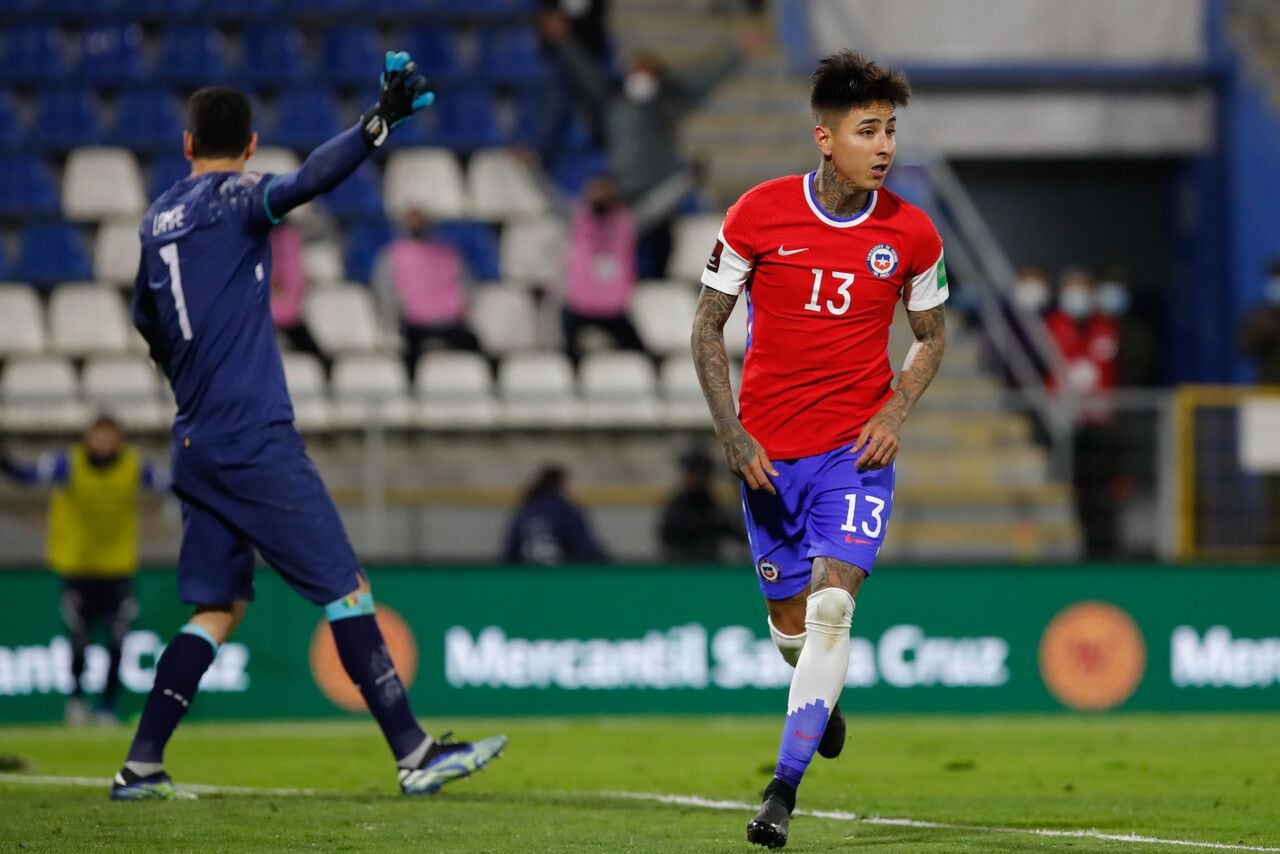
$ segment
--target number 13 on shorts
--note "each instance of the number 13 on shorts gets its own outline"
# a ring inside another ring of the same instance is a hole
[[[859,533],[859,526],[857,522],[859,515],[859,497],[864,501],[860,532],[867,537],[875,539],[881,536],[883,529],[883,512],[886,505],[885,501],[874,496],[856,493],[847,493],[844,497],[848,504],[848,512],[845,523],[840,526],[842,531],[853,533]]]

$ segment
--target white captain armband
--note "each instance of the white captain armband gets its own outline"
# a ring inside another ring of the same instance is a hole
[[[719,233],[717,241],[701,277],[702,284],[715,290],[735,296],[741,294],[752,271],[752,264],[730,246],[726,240],[722,229]]]
[[[949,293],[944,254],[940,254],[936,262],[909,281],[909,295],[906,308],[912,311],[924,311],[942,304],[948,299]]]

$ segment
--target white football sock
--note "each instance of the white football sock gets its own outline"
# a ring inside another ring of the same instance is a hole
[[[806,633],[802,632],[796,635],[788,635],[781,632],[775,627],[771,620],[767,620],[770,633],[776,647],[783,658],[790,666],[795,667],[805,643]]]

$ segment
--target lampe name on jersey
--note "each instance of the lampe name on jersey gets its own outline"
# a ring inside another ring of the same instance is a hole
[[[893,374],[887,351],[894,309],[900,299],[913,311],[929,310],[947,300],[948,290],[941,238],[926,214],[885,188],[870,193],[863,209],[850,217],[837,217],[824,210],[817,199],[816,172],[770,180],[746,192],[729,210],[702,278],[703,285],[731,295],[746,293],[748,300],[748,344],[739,399],[741,421],[772,459],[789,459],[825,453],[855,439],[860,429],[890,397]]]

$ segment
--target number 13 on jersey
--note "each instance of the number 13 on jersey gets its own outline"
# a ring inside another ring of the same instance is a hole
[[[842,315],[848,311],[852,301],[852,297],[849,291],[855,280],[855,274],[832,271],[831,276],[839,282],[836,292],[842,300],[838,303],[829,298],[825,304],[826,310],[833,315]],[[820,299],[820,294],[823,288],[825,276],[825,271],[818,268],[812,268],[814,276],[813,287],[810,299],[804,308],[809,311],[822,313],[823,309]]]

